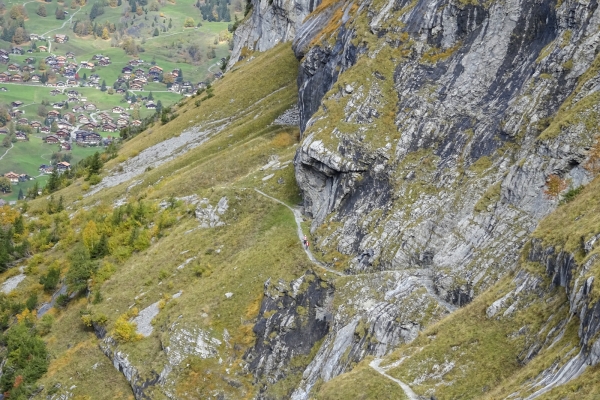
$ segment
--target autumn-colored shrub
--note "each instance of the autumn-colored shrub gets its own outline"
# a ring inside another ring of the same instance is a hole
[[[548,177],[546,184],[546,189],[543,191],[547,198],[552,199],[556,198],[560,193],[568,187],[568,183],[557,175],[553,174]]]
[[[129,321],[129,316],[126,314],[120,316],[116,321],[112,335],[117,341],[122,342],[130,342],[138,340],[142,338],[142,336],[136,332],[137,327],[135,323]]]

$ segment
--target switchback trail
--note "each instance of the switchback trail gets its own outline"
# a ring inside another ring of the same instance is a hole
[[[369,366],[377,372],[388,379],[398,384],[402,389],[409,400],[419,400],[420,398],[407,384],[387,374],[385,369],[381,368],[379,365],[383,359],[375,359],[369,363]]]
[[[263,196],[268,198],[288,208],[293,213],[294,217],[297,227],[297,232],[299,240],[302,242],[304,235],[301,224],[302,222],[302,216],[299,210],[293,208],[288,205],[282,201],[275,198],[271,196],[266,194],[258,189],[254,188],[255,191]],[[307,256],[312,263],[334,274],[341,276],[345,276],[345,274],[330,268],[325,265],[316,259],[310,250],[310,249],[303,245],[303,248]]]

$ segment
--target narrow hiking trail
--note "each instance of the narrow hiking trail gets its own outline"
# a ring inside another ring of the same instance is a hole
[[[402,389],[409,400],[420,400],[420,396],[419,396],[405,383],[387,374],[386,370],[378,365],[383,361],[379,358],[375,359],[369,363],[369,366],[377,372],[388,379],[398,384]]]
[[[424,286],[428,294],[450,313],[457,311],[458,307],[440,298],[435,292],[432,281],[430,277],[421,277],[420,283]],[[268,198],[286,207],[293,213],[297,227],[297,233],[301,242],[303,241],[304,235],[301,224],[303,221],[302,216],[299,210],[288,205],[282,201],[267,194],[256,188],[254,188],[255,191],[263,196]],[[312,263],[330,272],[339,276],[348,276],[357,277],[371,275],[367,273],[363,274],[346,274],[342,272],[334,270],[317,260],[308,247],[307,249],[303,244],[303,248],[307,256]]]
[[[254,188],[255,191],[263,196],[268,198],[284,206],[289,209],[293,213],[297,228],[298,239],[302,242],[304,235],[301,224],[303,222],[301,214],[299,210],[291,207],[282,201],[271,196],[263,192],[258,189]],[[303,248],[307,256],[312,263],[330,272],[339,276],[346,276],[346,274],[332,269],[328,267],[316,259],[310,250],[310,249],[303,245]]]
[[[11,143],[11,147],[7,149],[3,155],[1,157],[0,155],[0,160],[2,160],[14,146],[14,143]]]
[[[405,383],[387,374],[386,369],[379,366],[382,361],[380,357],[368,363],[370,367],[383,376],[399,385],[409,400],[420,400],[420,397]],[[298,238],[302,241],[304,235],[301,224],[303,222],[301,212],[297,209],[291,207],[282,201],[267,194],[256,188],[253,189],[261,195],[288,208],[293,213],[297,227]],[[339,276],[360,276],[358,275],[347,275],[341,272],[333,270],[317,260],[309,249],[303,246],[305,252],[312,263],[326,270]],[[432,288],[426,283],[424,283],[428,293],[438,301],[438,303],[445,307],[450,314],[458,308],[442,300],[436,295],[434,293]]]
[[[57,28],[50,30],[42,34],[42,36],[45,36],[51,32],[53,32],[62,29],[66,26],[66,24],[70,23],[75,15],[81,11],[81,6],[79,9],[72,14],[71,15],[69,19],[65,20],[61,26]]]

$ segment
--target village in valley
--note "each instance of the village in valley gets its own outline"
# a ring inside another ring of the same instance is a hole
[[[78,162],[142,129],[149,118],[157,118],[163,110],[184,97],[206,89],[210,82],[221,77],[231,43],[231,17],[209,21],[203,19],[212,1],[217,8],[221,0],[208,0],[201,2],[150,1],[144,0],[116,1],[98,0],[94,2],[74,0],[70,4],[60,1],[0,2],[0,170],[0,202],[24,198],[34,187],[40,194],[49,175],[66,173]],[[48,22],[46,32],[32,30],[40,24],[29,24],[33,19]],[[237,20],[236,10],[242,14],[241,1],[230,5],[232,15]],[[11,41],[5,32],[11,28],[14,32]],[[56,7],[55,16],[50,16],[48,10]],[[83,23],[88,30],[83,32],[78,28]]]

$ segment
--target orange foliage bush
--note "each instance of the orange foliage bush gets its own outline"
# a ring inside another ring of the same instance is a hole
[[[557,197],[560,193],[568,187],[568,183],[557,175],[553,174],[548,177],[546,184],[546,190],[544,190],[544,193],[548,198],[553,199]]]

